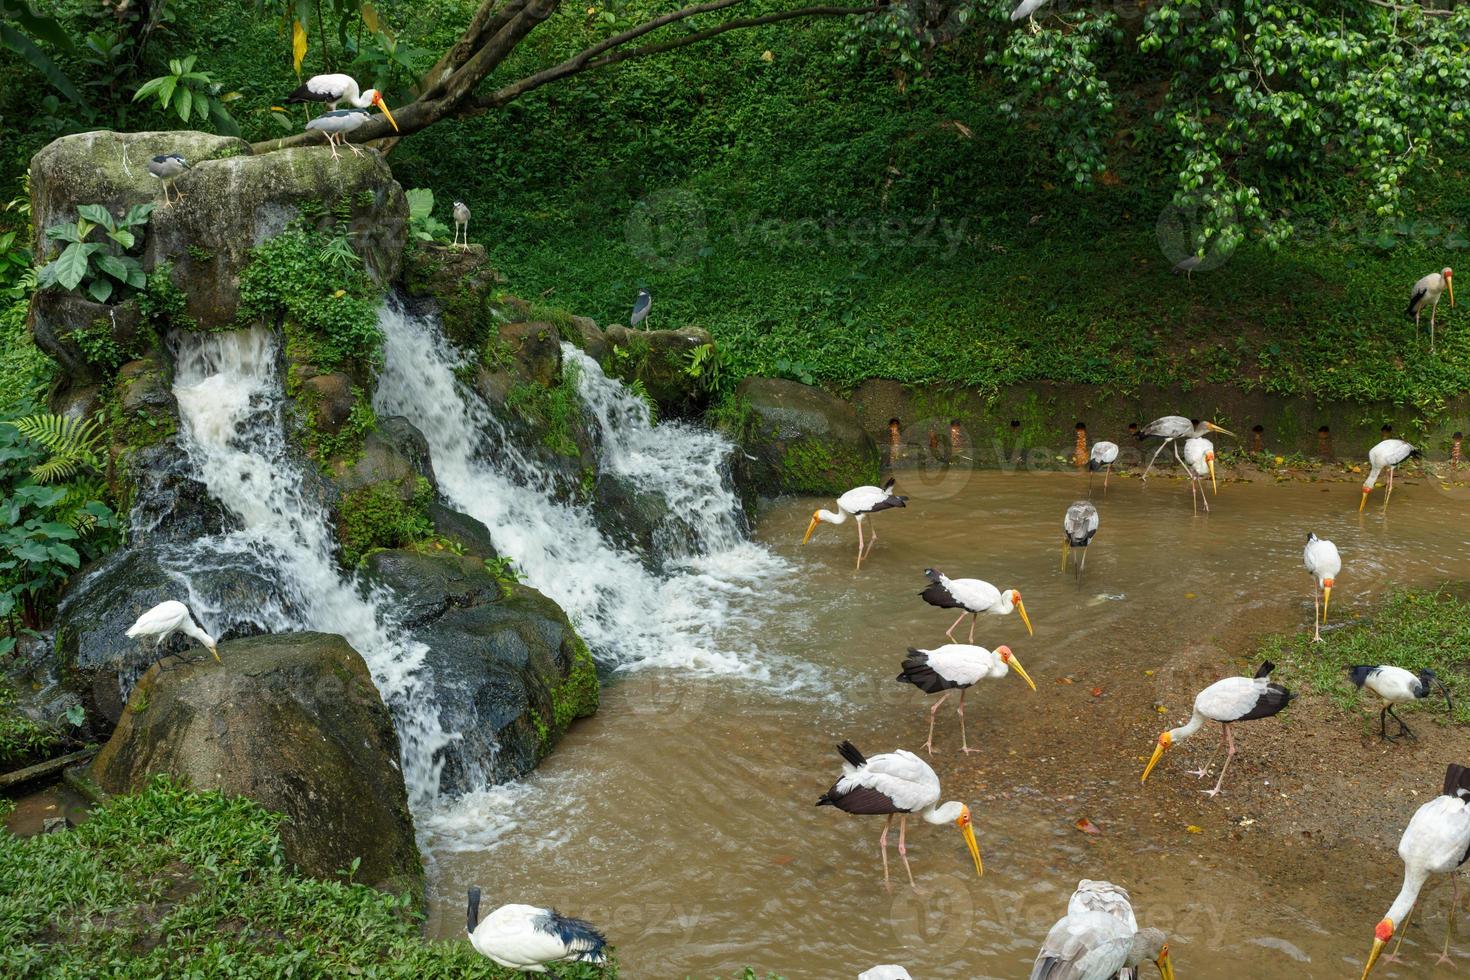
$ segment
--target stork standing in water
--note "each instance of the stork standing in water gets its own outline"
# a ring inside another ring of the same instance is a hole
[[[1447,767],[1441,795],[1420,806],[1411,819],[1399,843],[1398,853],[1405,867],[1402,887],[1383,919],[1376,926],[1373,944],[1361,980],[1367,980],[1383,949],[1403,919],[1405,930],[1422,888],[1430,874],[1449,874],[1454,888],[1454,902],[1451,907],[1444,948],[1436,965],[1450,963],[1449,946],[1454,926],[1455,909],[1459,902],[1458,869],[1470,856],[1470,770],[1454,763]]]
[[[1431,351],[1435,350],[1435,320],[1437,312],[1437,305],[1443,293],[1448,291],[1451,308],[1455,305],[1452,282],[1452,268],[1446,267],[1437,273],[1431,273],[1420,278],[1413,286],[1409,303],[1405,314],[1414,320],[1416,329],[1416,342],[1419,335],[1419,323],[1423,308],[1427,305],[1431,310]]]
[[[461,201],[453,201],[452,214],[455,225],[455,239],[454,244],[459,245],[465,250],[469,248],[468,237],[468,225],[471,215],[470,209]]]
[[[1381,471],[1387,467],[1388,473],[1388,481],[1384,505],[1385,511],[1392,491],[1395,467],[1407,459],[1421,454],[1419,450],[1406,441],[1398,439],[1385,439],[1371,448],[1369,454],[1370,471],[1363,483],[1359,511],[1361,513]]]
[[[1153,754],[1142,775],[1141,782],[1145,782],[1153,769],[1171,745],[1194,734],[1209,720],[1222,723],[1222,743],[1227,746],[1227,757],[1214,788],[1203,792],[1212,797],[1218,795],[1230,762],[1236,752],[1230,725],[1240,722],[1273,716],[1285,708],[1295,695],[1282,686],[1269,681],[1269,675],[1276,665],[1266,660],[1252,678],[1227,677],[1210,685],[1196,696],[1190,723],[1160,734]],[[1198,777],[1206,777],[1219,745],[1202,770],[1190,771]]]
[[[863,486],[847,491],[837,499],[837,513],[821,509],[814,512],[802,541],[803,546],[809,540],[819,523],[842,524],[850,517],[854,517],[857,527],[859,548],[856,568],[860,570],[862,560],[876,542],[876,528],[871,531],[871,542],[864,546],[864,519],[882,510],[906,507],[907,497],[891,493],[896,481],[890,477],[881,487]]]
[[[1314,642],[1322,642],[1320,626],[1326,622],[1327,610],[1336,575],[1340,572],[1342,565],[1341,557],[1334,543],[1329,540],[1320,539],[1313,533],[1309,533],[1303,555],[1304,565],[1315,581],[1314,594]]]
[[[397,130],[397,125],[380,92],[374,87],[360,93],[357,81],[349,75],[338,73],[311,76],[284,100],[289,104],[317,103],[326,105],[328,111],[335,111],[341,102],[347,102],[352,108],[366,110],[375,106],[381,109]]]
[[[481,921],[478,916],[481,891],[472,885],[468,891],[467,928],[469,940],[476,951],[501,966],[532,973],[546,973],[548,964],[563,963],[605,964],[605,938],[591,925],[585,921],[564,916],[552,909],[510,903],[494,910]]]
[[[1189,419],[1182,416],[1166,416],[1155,420],[1139,430],[1136,437],[1140,440],[1151,437],[1158,437],[1164,440],[1151,458],[1143,476],[1144,483],[1152,466],[1163,449],[1181,439],[1207,436],[1211,431],[1235,437],[1234,433],[1208,421],[1193,422]],[[1175,444],[1174,453],[1184,467],[1183,459],[1179,459],[1179,449]]]
[[[1431,693],[1432,686],[1437,685],[1446,698],[1448,710],[1453,713],[1453,703],[1449,692],[1432,669],[1423,669],[1417,675],[1405,669],[1391,665],[1354,665],[1347,668],[1349,679],[1360,689],[1366,688],[1386,703],[1380,714],[1380,736],[1387,740],[1403,736],[1414,737],[1412,731],[1392,709],[1395,705],[1406,704],[1425,698]],[[1399,725],[1399,736],[1388,736],[1386,732],[1386,716],[1392,716]]]
[[[924,748],[933,755],[932,739],[938,710],[956,688],[960,691],[957,712],[962,735],[962,751],[967,754],[975,750],[968,750],[964,720],[964,700],[967,689],[981,679],[997,679],[1003,677],[1012,669],[1035,691],[1037,687],[1007,646],[1001,645],[992,652],[982,647],[965,644],[947,644],[932,650],[910,648],[908,657],[902,662],[902,671],[896,680],[911,684],[927,694],[942,694],[931,707],[930,729]]]
[[[1069,506],[1064,516],[1063,565],[1068,554],[1077,549],[1081,549],[1081,558],[1078,564],[1078,574],[1079,580],[1085,565],[1086,549],[1099,528],[1099,515],[1095,506],[1089,501],[1076,501]]]
[[[191,168],[185,157],[177,153],[156,155],[147,164],[147,171],[162,183],[165,198],[164,207],[168,207],[171,203],[169,194],[171,187],[175,195],[175,201],[181,201],[183,196],[174,185],[178,177]]]
[[[894,815],[900,815],[898,848],[912,887],[916,887],[907,857],[906,824],[908,815],[917,812],[926,823],[939,825],[952,822],[960,829],[978,874],[983,876],[983,865],[968,806],[956,800],[939,805],[941,788],[938,777],[930,766],[911,752],[900,750],[867,758],[847,740],[836,746],[844,761],[843,774],[817,801],[816,806],[830,805],[853,815],[887,815],[880,841],[886,888],[890,880],[887,852],[888,838]]]
[[[1069,901],[1067,914],[1051,928],[1034,963],[1031,980],[1113,980],[1115,976],[1134,977],[1139,966],[1148,959],[1154,962],[1164,980],[1173,980],[1173,970],[1165,934],[1156,928],[1139,929],[1127,890],[1108,882],[1083,879]]]
[[[1198,509],[1196,497],[1203,502],[1206,513],[1210,510],[1207,496],[1203,492],[1201,480],[1208,475],[1212,483],[1212,490],[1217,491],[1217,485],[1215,479],[1215,453],[1213,444],[1208,438],[1194,437],[1187,440],[1184,445],[1183,455],[1185,466],[1191,481],[1192,499],[1196,513]]]
[[[1088,465],[1090,474],[1089,479],[1089,491],[1091,486],[1092,474],[1098,470],[1105,468],[1105,479],[1104,488],[1106,492],[1112,464],[1117,460],[1119,453],[1119,448],[1117,444],[1109,441],[1099,441],[1093,445],[1090,453]]]
[[[932,583],[918,594],[929,604],[941,608],[959,608],[963,611],[946,632],[950,640],[957,641],[952,632],[967,614],[972,616],[969,640],[973,644],[975,622],[981,612],[1004,616],[1014,611],[1018,612],[1030,636],[1034,633],[1019,592],[1015,589],[1000,590],[986,581],[975,579],[951,579],[935,569],[930,568],[923,571]]]
[[[126,636],[133,639],[152,638],[155,652],[175,633],[182,633],[194,639],[211,652],[217,662],[221,662],[217,651],[215,639],[198,624],[185,604],[175,600],[166,600],[144,612],[126,632]]]

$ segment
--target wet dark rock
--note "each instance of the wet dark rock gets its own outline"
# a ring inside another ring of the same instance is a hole
[[[668,554],[670,542],[664,540],[664,531],[670,516],[670,507],[663,494],[639,488],[633,481],[617,474],[604,472],[597,478],[593,502],[593,513],[599,529],[617,548],[635,553],[643,564],[653,571],[657,571]]]
[[[112,736],[93,762],[90,775],[106,793],[134,793],[144,788],[156,772],[187,779],[194,788],[245,796],[287,817],[280,828],[286,858],[308,875],[331,880],[360,858],[355,880],[397,893],[408,892],[423,900],[423,873],[399,761],[399,743],[389,714],[361,657],[338,635],[292,632],[221,643],[221,665],[211,659],[164,670],[153,668],[138,683]]]
[[[412,500],[418,494],[418,479],[426,479],[437,489],[428,443],[422,433],[405,418],[400,416],[383,416],[378,418],[376,428],[364,438],[360,456],[352,465],[342,468],[335,478],[338,490],[344,494],[378,483],[391,483],[404,501]]]
[[[571,316],[571,323],[575,335],[569,339],[596,361],[603,364],[612,350],[605,334],[591,318],[580,316]]]
[[[852,487],[879,483],[880,456],[876,444],[860,424],[851,404],[820,389],[785,379],[750,377],[738,384],[734,397],[744,418],[736,435],[743,450],[751,456],[750,475],[760,493],[768,496],[786,493],[839,495]]]
[[[605,329],[604,334],[609,347],[621,355],[611,358],[612,372],[625,382],[641,381],[657,404],[662,417],[690,417],[703,411],[709,401],[708,373],[696,378],[688,372],[692,351],[712,344],[710,333],[698,327],[675,330],[645,331],[614,325]]]
[[[29,314],[29,323],[37,347],[57,362],[72,385],[83,385],[99,382],[109,377],[115,365],[94,363],[83,348],[78,335],[86,335],[97,346],[111,345],[113,349],[128,355],[142,354],[153,341],[134,300],[112,305],[97,303],[84,297],[54,289],[36,291],[33,297]]]
[[[427,505],[426,512],[435,529],[436,533],[461,545],[469,555],[476,556],[483,559],[496,558],[498,554],[488,527],[476,518],[453,509],[437,501],[432,501]]]
[[[317,431],[333,435],[337,434],[347,422],[357,401],[353,380],[349,375],[339,372],[312,375],[303,382],[304,401],[310,406],[313,414],[312,423]]]
[[[494,327],[494,318],[488,305],[496,287],[505,279],[490,266],[484,247],[476,244],[465,249],[433,243],[415,242],[407,253],[403,274],[404,290],[410,298],[431,300],[440,317],[445,336],[463,350],[478,350]]]
[[[126,458],[127,478],[133,489],[133,506],[129,516],[129,540],[133,546],[166,542],[189,543],[207,535],[223,533],[237,526],[237,521],[210,494],[208,488],[194,477],[194,468],[185,451],[172,440],[134,450]]]

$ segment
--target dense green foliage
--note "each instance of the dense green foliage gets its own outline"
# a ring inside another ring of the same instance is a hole
[[[53,729],[35,721],[17,709],[14,689],[0,680],[0,772],[12,770],[30,764],[55,753],[67,743],[65,737]],[[0,819],[5,815],[0,810]]]
[[[1432,669],[1452,694],[1455,704],[1454,721],[1470,723],[1470,600],[1461,592],[1442,590],[1408,590],[1392,594],[1364,618],[1324,632],[1324,643],[1313,643],[1310,629],[1293,636],[1271,638],[1263,647],[1261,655],[1278,663],[1282,682],[1330,695],[1344,709],[1361,703],[1376,706],[1380,703],[1370,694],[1364,696],[1346,679],[1347,666],[1391,664],[1416,672],[1425,668]],[[1397,706],[1396,713],[1424,711],[1437,718],[1444,716],[1445,702],[1437,690],[1431,698],[1410,706]]]
[[[409,907],[410,895],[391,896],[350,881],[350,868],[339,883],[300,878],[284,860],[277,828],[279,818],[247,800],[193,792],[161,778],[137,796],[115,798],[74,831],[21,839],[0,832],[0,973],[6,976],[213,977],[298,977],[507,978],[519,975],[493,966],[463,941],[428,943],[419,937],[419,913]],[[559,975],[572,979],[617,975],[617,968],[559,967]]]
[[[403,547],[434,536],[434,527],[427,514],[427,505],[433,501],[433,489],[428,480],[419,477],[412,500],[404,500],[395,484],[388,482],[375,483],[345,494],[338,508],[338,539],[342,547],[342,560],[347,567],[354,567],[370,550]]]

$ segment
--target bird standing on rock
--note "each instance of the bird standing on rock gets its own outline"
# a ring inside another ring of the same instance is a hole
[[[183,195],[173,185],[179,176],[191,168],[185,157],[176,153],[156,155],[147,164],[147,171],[162,183],[165,199],[164,208],[171,204],[169,192],[172,187],[175,195],[175,201],[182,201]]]
[[[468,225],[471,214],[470,209],[461,201],[457,200],[453,202],[452,215],[455,225],[455,237],[454,244],[461,245],[463,250],[468,250]],[[461,233],[463,233],[463,240],[461,243]]]
[[[145,611],[125,633],[128,638],[152,638],[155,652],[177,631],[195,639],[209,650],[217,662],[221,662],[217,651],[215,639],[196,622],[191,612],[184,603],[174,600],[166,600]]]
[[[637,327],[647,319],[651,309],[651,296],[647,288],[639,290],[630,315],[629,327]]]

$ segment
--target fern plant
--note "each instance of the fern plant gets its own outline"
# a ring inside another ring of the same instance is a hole
[[[39,484],[48,484],[71,479],[83,469],[102,470],[99,455],[102,430],[94,419],[69,417],[55,414],[43,413],[15,420],[12,424],[22,435],[48,450],[49,457],[31,467],[31,476]]]

